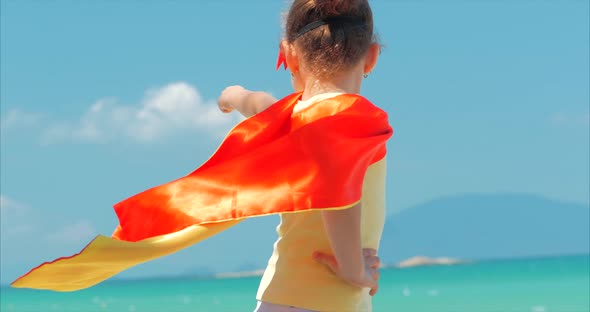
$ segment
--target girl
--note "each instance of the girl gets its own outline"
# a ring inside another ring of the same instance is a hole
[[[281,213],[281,223],[277,229],[279,236],[259,287],[257,312],[282,311],[370,311],[370,296],[377,292],[378,262],[376,254],[384,222],[385,144],[392,134],[386,113],[359,95],[362,80],[375,66],[380,48],[373,40],[373,26],[371,10],[366,0],[295,0],[287,16],[286,37],[281,43],[279,63],[290,69],[295,93],[277,101],[267,94],[247,91],[240,87],[230,87],[222,93],[218,103],[223,111],[237,110],[248,117],[230,131],[214,154],[203,164],[188,175],[141,192],[113,205],[120,223],[110,237],[99,235],[77,254],[41,264],[12,283],[12,287],[73,291],[90,287],[132,266],[179,251],[227,229],[248,218]]]
[[[293,311],[371,311],[370,296],[377,291],[378,260],[375,256],[384,223],[384,188],[385,158],[369,166],[364,179],[362,200],[351,208],[342,210],[304,212],[295,214],[281,213],[281,222],[277,229],[279,236],[258,290],[256,312]],[[291,69],[292,83],[295,92],[301,92],[300,99],[294,107],[292,116],[294,124],[299,115],[312,109],[335,104],[327,100],[345,101],[346,97],[360,92],[362,78],[367,76],[375,66],[380,48],[374,41],[372,13],[367,0],[294,0],[286,19],[286,35],[280,46],[279,66],[286,60],[285,67]],[[220,109],[227,113],[235,109],[247,118],[259,113],[278,101],[268,94],[249,91],[239,86],[231,86],[223,91],[218,101]],[[362,254],[363,247],[372,249],[365,249],[365,260]],[[318,262],[309,261],[313,258]]]

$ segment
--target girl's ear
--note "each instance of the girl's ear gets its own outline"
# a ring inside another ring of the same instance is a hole
[[[377,62],[381,50],[381,46],[377,43],[373,43],[369,48],[365,57],[364,73],[367,74],[371,72],[375,66]]]
[[[282,40],[280,46],[281,51],[283,52],[285,56],[288,69],[290,69],[292,73],[297,73],[299,70],[299,65],[298,56],[295,49],[293,45],[289,44],[286,40]]]

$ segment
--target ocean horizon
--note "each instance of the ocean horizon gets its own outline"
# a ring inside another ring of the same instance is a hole
[[[590,254],[576,255],[471,261],[460,264],[425,266],[402,268],[388,267],[381,270],[380,289],[373,301],[373,312],[401,311],[429,312],[434,311],[463,312],[521,311],[534,312],[590,312]],[[190,277],[171,277],[128,279],[112,279],[91,288],[75,292],[61,293],[57,292],[10,288],[4,284],[0,289],[0,311],[22,312],[27,311],[125,311],[133,312],[172,311],[253,311],[256,302],[255,296],[260,276],[234,278]]]

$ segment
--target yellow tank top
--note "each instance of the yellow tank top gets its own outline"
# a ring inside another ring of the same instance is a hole
[[[316,262],[312,257],[313,251],[321,251],[331,253],[331,247],[324,229],[320,210],[309,212],[287,213],[281,214],[281,222],[277,228],[278,239],[274,245],[274,250],[262,278],[257,294],[257,300],[282,305],[293,306],[315,311],[354,312],[360,312],[371,311],[371,298],[368,293],[369,289],[362,289],[349,285],[337,277],[325,266]],[[364,178],[362,200],[362,217],[361,236],[363,248],[371,248],[378,249],[385,219],[385,186],[386,162],[385,158],[369,166]]]

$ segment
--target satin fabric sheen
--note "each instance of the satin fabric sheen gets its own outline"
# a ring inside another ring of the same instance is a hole
[[[321,209],[347,209],[361,200],[363,178],[368,167],[385,156],[385,142],[394,133],[389,125],[386,113],[359,95],[346,94],[322,101],[292,116],[293,106],[302,97],[299,92],[282,99],[264,111],[243,121],[231,130],[218,149],[208,161],[187,176],[145,191],[114,205],[120,223],[111,237],[99,235],[78,254],[43,263],[12,283],[13,287],[71,291],[90,287],[134,265],[178,251],[220,232],[249,217]]]

